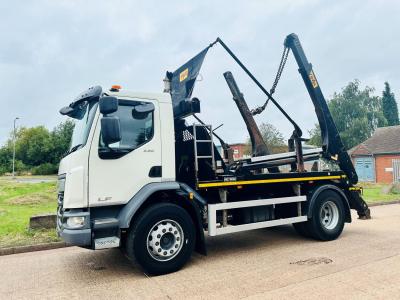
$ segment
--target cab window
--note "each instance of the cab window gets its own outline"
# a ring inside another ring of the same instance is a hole
[[[111,116],[117,116],[120,121],[121,140],[119,142],[106,146],[102,140],[100,135],[99,153],[101,158],[118,158],[136,149],[150,141],[153,137],[154,133],[154,105],[152,103],[140,101],[133,101],[119,100],[118,110],[116,112],[111,114]],[[153,109],[150,111],[143,110],[142,108],[150,105]]]

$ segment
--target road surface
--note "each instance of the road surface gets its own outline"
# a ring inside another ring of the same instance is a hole
[[[120,253],[118,249],[105,250],[96,252],[75,247],[5,256],[0,257],[0,299],[87,299],[94,298],[117,299],[233,299],[241,298],[260,299],[278,298],[283,299],[356,299],[395,299],[400,297],[400,204],[372,207],[373,219],[368,221],[354,220],[352,224],[347,224],[342,235],[338,240],[330,242],[317,242],[299,237],[290,226],[271,229],[264,229],[231,235],[208,238],[209,253],[207,257],[195,254],[189,264],[182,270],[176,273],[157,277],[147,277],[138,267],[129,263]]]

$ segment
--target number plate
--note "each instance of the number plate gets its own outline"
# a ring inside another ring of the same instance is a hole
[[[96,250],[101,249],[105,249],[119,247],[120,245],[120,240],[119,238],[114,236],[115,237],[110,237],[95,239],[95,248]]]

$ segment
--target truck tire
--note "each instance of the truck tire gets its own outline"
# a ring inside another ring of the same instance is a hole
[[[297,233],[302,236],[308,238],[310,237],[310,235],[309,231],[307,227],[307,222],[302,222],[300,223],[294,223],[293,226]]]
[[[128,234],[126,245],[128,257],[132,259],[134,258],[147,273],[153,275],[159,275],[179,271],[190,258],[195,245],[196,235],[194,224],[189,214],[181,207],[177,205],[169,203],[160,203],[151,206],[141,213]]]
[[[313,207],[311,219],[305,223],[305,232],[311,237],[318,240],[327,241],[333,240],[339,237],[339,236],[343,230],[345,221],[345,210],[342,198],[335,191],[327,190],[320,193],[315,200]]]

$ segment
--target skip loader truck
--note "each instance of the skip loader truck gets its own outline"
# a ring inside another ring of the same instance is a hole
[[[120,247],[130,259],[135,259],[146,273],[156,275],[178,271],[190,258],[193,250],[206,255],[205,235],[214,236],[292,223],[298,234],[325,242],[338,238],[346,224],[351,222],[351,209],[355,209],[361,219],[370,219],[370,211],[361,196],[361,189],[356,186],[358,179],[352,163],[343,145],[312,67],[305,55],[297,35],[291,34],[285,38],[282,57],[272,89],[269,93],[220,38],[173,72],[167,72],[164,80],[165,88],[164,93],[137,93],[114,86],[108,91],[96,86],[82,93],[69,105],[61,109],[60,113],[76,120],[69,152],[60,162],[59,172],[57,224],[58,233],[67,243],[95,250]],[[265,95],[265,104],[251,111],[231,72],[223,74],[250,135],[252,154],[250,158],[233,160],[233,149],[216,133],[214,128],[200,119],[200,100],[191,95],[203,61],[209,49],[218,44],[225,50]],[[313,104],[321,130],[322,148],[303,150],[302,131],[295,121],[272,96],[291,50],[295,58],[300,72]],[[254,115],[262,113],[271,102],[293,126],[293,133],[288,140],[288,152],[271,154],[254,119]],[[306,169],[306,163],[324,160],[323,168]],[[192,125],[187,122],[188,115],[198,120]],[[218,143],[222,150],[218,151]]]

